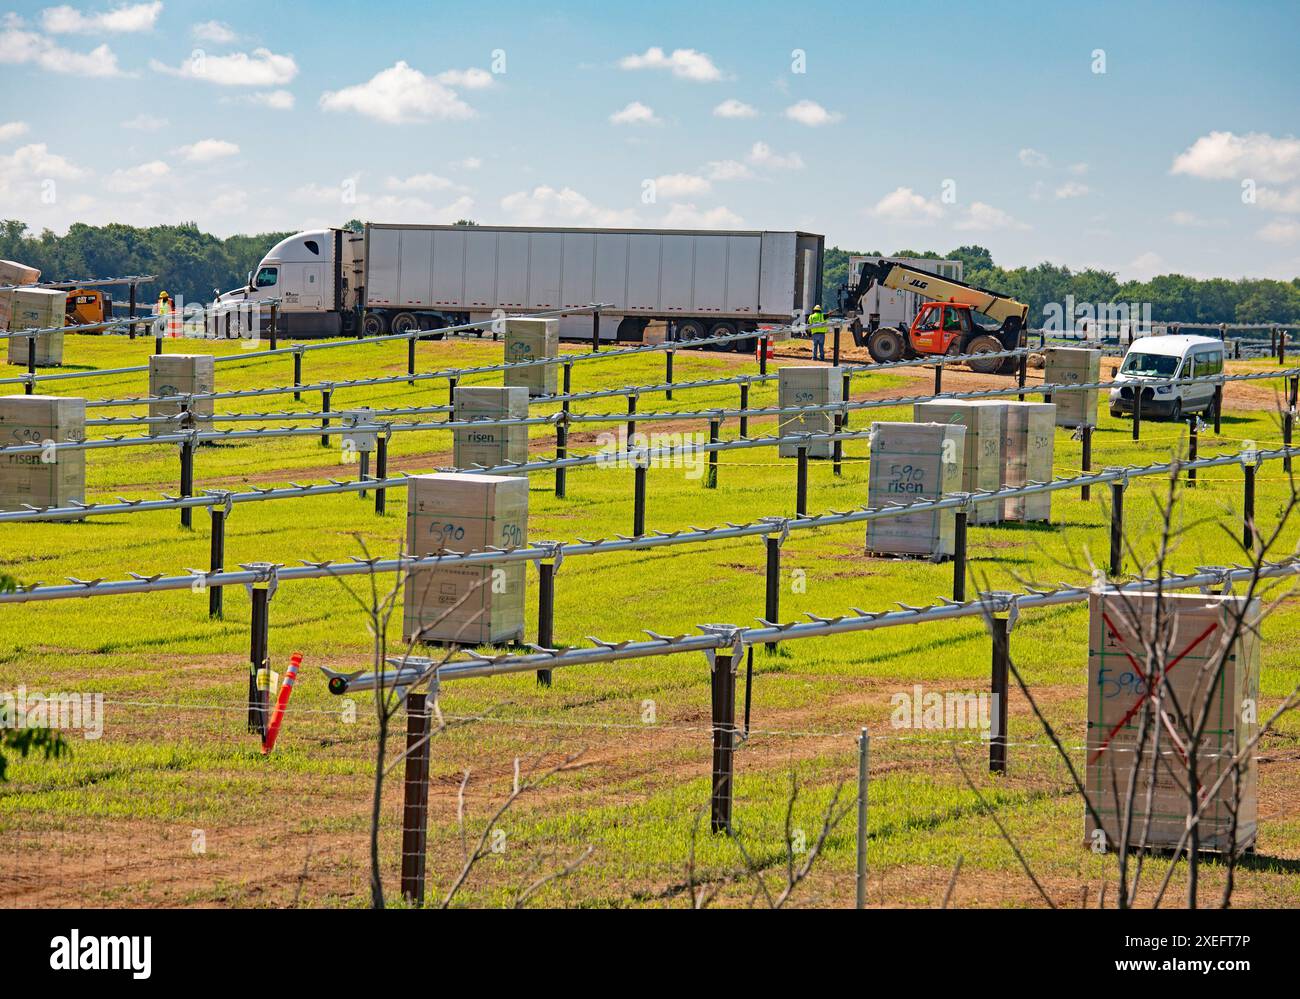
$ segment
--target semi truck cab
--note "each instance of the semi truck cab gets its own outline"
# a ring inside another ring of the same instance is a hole
[[[232,313],[231,327],[242,329],[243,318],[256,308],[261,310],[264,323],[270,301],[279,301],[277,325],[279,332],[289,336],[337,336],[353,332],[355,294],[349,296],[353,268],[347,259],[353,233],[338,229],[321,229],[300,232],[277,243],[249,275],[245,286],[218,295],[209,318],[210,332],[220,336],[224,328],[226,312]]]

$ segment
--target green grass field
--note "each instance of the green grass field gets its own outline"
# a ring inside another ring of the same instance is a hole
[[[938,905],[961,857],[952,905],[1043,905],[987,811],[995,808],[1057,905],[1096,904],[1117,863],[1083,846],[1083,806],[1022,696],[1012,694],[1008,775],[991,779],[977,732],[914,732],[890,728],[890,695],[922,683],[928,690],[987,691],[991,645],[983,623],[975,619],[790,643],[754,654],[753,730],[736,755],[736,840],[708,834],[710,679],[703,655],[663,657],[562,670],[548,691],[527,674],[446,683],[439,705],[450,726],[432,741],[428,892],[439,899],[461,868],[460,786],[470,845],[510,790],[516,767],[582,753],[575,765],[520,798],[496,825],[498,845],[469,876],[457,904],[510,905],[522,888],[591,848],[577,872],[539,888],[532,905],[689,906],[689,878],[717,888],[717,905],[749,905],[758,891],[753,877],[736,877],[746,854],[778,894],[786,874],[786,816],[792,777],[800,788],[789,822],[798,840],[813,843],[838,782],[845,802],[855,793],[858,729],[872,730],[868,863],[871,905]],[[245,729],[249,601],[243,590],[227,590],[225,620],[208,620],[206,593],[183,592],[0,606],[0,690],[103,692],[107,701],[102,739],[70,738],[70,758],[14,760],[0,792],[0,852],[12,872],[0,894],[4,905],[367,905],[368,815],[376,726],[368,697],[357,695],[354,721],[315,668],[360,669],[371,661],[366,617],[337,580],[282,584],[270,604],[272,666],[281,671],[295,650],[306,657],[278,748],[268,759]],[[567,644],[692,631],[703,622],[751,623],[764,612],[763,542],[756,539],[566,560],[557,576],[556,641]],[[25,583],[177,572],[208,565],[208,513],[196,510],[191,531],[170,511],[74,523],[3,525],[3,570]],[[784,546],[782,619],[927,604],[950,592],[952,565],[865,557],[861,526],[796,532]],[[311,560],[396,552],[404,534],[405,493],[394,489],[383,518],[355,494],[238,505],[227,523],[227,563]],[[1088,559],[1105,564],[1109,529],[1108,489],[1095,487],[1091,502],[1057,493],[1051,523],[970,528],[972,591],[1089,580]],[[675,468],[650,471],[647,526],[667,530],[794,513],[796,463],[756,449],[722,454],[716,491]],[[1262,745],[1259,846],[1236,873],[1235,905],[1300,906],[1299,718],[1291,714]],[[1080,764],[1086,700],[1087,609],[1075,605],[1025,614],[1011,636],[1013,658]],[[569,471],[567,499],[554,497],[552,473],[533,474],[529,538],[603,538],[632,529],[632,471],[591,468]],[[204,446],[196,458],[196,487],[233,489],[356,475],[337,449],[309,437]],[[1197,488],[1180,492],[1172,570],[1240,561],[1241,471],[1233,467],[1203,472]],[[176,493],[179,462],[174,444],[88,453],[87,500]],[[855,836],[853,815],[835,829],[790,905],[851,905],[854,891]],[[1300,682],[1300,609],[1287,597],[1264,627],[1263,716]],[[1201,455],[1281,440],[1271,382],[1230,396],[1221,439],[1202,434]],[[1167,460],[1181,445],[1182,427],[1151,421],[1139,443],[1102,409],[1093,467]],[[404,373],[405,345],[386,343],[307,354],[305,381]],[[848,443],[842,478],[824,461],[811,466],[810,512],[866,504],[866,443]],[[662,354],[575,365],[574,391],[661,381]],[[1141,556],[1155,553],[1165,480],[1135,479],[1126,499],[1126,531]],[[422,472],[452,462],[448,433],[395,434],[389,471]],[[69,361],[94,369],[143,362],[153,342],[81,337],[68,342]],[[333,408],[446,403],[446,383],[337,391]],[[499,343],[420,343],[419,370],[499,362]],[[218,390],[290,383],[290,358],[218,365]],[[388,895],[397,897],[401,769],[392,773],[384,801],[382,857]],[[756,371],[752,356],[677,353],[677,381]],[[56,383],[45,391],[96,398],[145,394],[147,377],[138,374]],[[641,397],[641,411],[735,406],[735,386]],[[1257,517],[1270,531],[1291,488],[1276,462],[1260,471]],[[855,395],[928,391],[929,372],[855,379]],[[286,397],[217,402],[219,413],[294,407]],[[1057,474],[1077,471],[1080,444],[1057,430]],[[1203,900],[1216,904],[1225,870],[1213,860],[1202,868]],[[855,414],[851,429],[912,416],[902,407]],[[1169,860],[1149,858],[1142,897],[1148,901]],[[529,566],[528,639],[536,637],[536,572]],[[752,389],[751,405],[775,405],[776,384]],[[1274,554],[1292,554],[1300,531],[1289,524]],[[550,428],[533,428],[534,447],[549,455]],[[572,438],[572,454],[596,447],[590,431]],[[621,399],[574,407],[577,411],[621,410]],[[981,789],[982,801],[965,786],[957,756]],[[187,343],[185,349],[239,352],[227,344]],[[1182,904],[1181,869],[1164,904]],[[773,430],[771,419],[751,423],[751,434]],[[316,410],[320,396],[306,395],[298,408]],[[498,373],[468,383],[500,384]]]

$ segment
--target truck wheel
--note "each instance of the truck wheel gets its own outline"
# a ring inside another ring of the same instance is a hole
[[[875,331],[869,338],[867,344],[868,350],[872,359],[878,363],[889,363],[897,361],[903,358],[906,348],[906,340],[897,328],[887,327]]]
[[[402,334],[411,333],[419,330],[419,319],[413,313],[407,312],[402,312],[394,316],[391,323],[391,331],[395,334]]]
[[[688,318],[677,322],[677,336],[678,340],[689,340],[700,339],[704,337],[706,333],[705,327],[702,321],[697,319]]]
[[[983,335],[973,338],[967,345],[963,353],[972,354],[984,354],[999,353],[1005,350],[1004,345],[996,338],[990,335]],[[1003,367],[1003,358],[994,358],[989,360],[973,360],[966,363],[972,371],[983,374],[990,374],[998,372]]]
[[[719,322],[714,324],[709,328],[707,336],[711,337],[728,336],[739,332],[738,326],[734,323],[728,322]],[[740,352],[743,342],[738,340],[716,345],[718,349]]]
[[[1170,415],[1171,422],[1180,423],[1183,419],[1183,412],[1181,400],[1175,400]]]
[[[386,321],[384,315],[377,313],[366,313],[363,320],[362,328],[363,334],[369,336],[375,336],[383,334],[386,330]]]

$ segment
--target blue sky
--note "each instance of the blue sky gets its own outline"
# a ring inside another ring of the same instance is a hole
[[[1174,271],[1195,275],[1295,277],[1300,271],[1300,3],[951,3],[849,4],[570,3],[110,2],[0,5],[0,160],[0,215],[61,231],[74,221],[147,224],[191,220],[220,235],[338,224],[354,216],[380,221],[447,222],[466,216],[485,223],[807,229],[842,247],[884,250],[986,244],[1004,266],[1050,261],[1110,269],[1130,278]]]

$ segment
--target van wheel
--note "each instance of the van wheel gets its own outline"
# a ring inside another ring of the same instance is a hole
[[[1173,407],[1170,414],[1170,418],[1172,422],[1182,422],[1183,416],[1182,405],[1181,400],[1175,400]]]
[[[406,312],[402,312],[394,316],[391,323],[391,331],[395,334],[405,334],[414,332],[419,330],[419,318],[412,313]]]
[[[362,327],[363,333],[368,336],[375,336],[383,334],[386,330],[386,323],[385,318],[382,314],[376,313],[366,313],[363,320]]]

